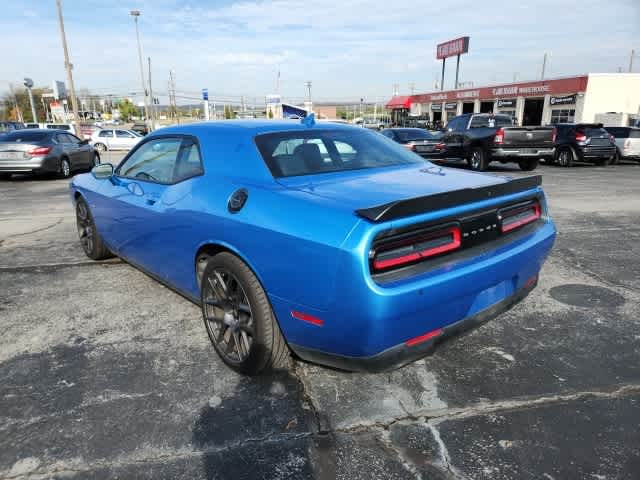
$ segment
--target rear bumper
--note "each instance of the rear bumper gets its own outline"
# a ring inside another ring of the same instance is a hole
[[[577,149],[577,153],[580,160],[596,159],[603,158],[609,158],[615,155],[616,151],[616,147],[613,145],[611,146],[585,146]]]
[[[0,173],[28,173],[35,172],[33,173],[56,172],[58,169],[58,163],[56,157],[35,157],[31,159],[15,160],[4,160],[0,161]]]
[[[513,148],[503,147],[501,148],[491,148],[491,156],[497,158],[512,158],[516,159],[531,158],[552,158],[556,149],[552,148],[539,148],[533,147]]]
[[[489,321],[507,311],[527,296],[537,286],[537,276],[532,281],[507,298],[473,315],[454,323],[441,328],[441,333],[421,343],[411,346],[404,342],[391,347],[377,354],[366,357],[358,357],[333,354],[295,344],[289,344],[290,348],[302,359],[308,361],[348,371],[377,372],[395,369],[424,357],[433,352],[437,344],[447,339],[473,329]]]

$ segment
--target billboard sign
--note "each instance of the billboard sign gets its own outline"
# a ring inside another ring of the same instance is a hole
[[[56,100],[62,99],[67,97],[67,93],[65,83],[61,81],[56,81],[54,80],[52,84],[53,96]]]
[[[446,58],[463,54],[468,52],[469,42],[469,37],[465,36],[439,44],[437,45],[436,58],[440,60]]]
[[[550,104],[551,106],[560,105],[571,105],[576,103],[577,94],[572,94],[574,95],[558,96],[551,96],[550,99]]]
[[[208,90],[207,88],[203,88],[202,91],[202,100],[204,101],[208,101],[209,99]]]

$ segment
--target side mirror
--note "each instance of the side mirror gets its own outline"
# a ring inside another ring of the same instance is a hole
[[[80,145],[87,145],[89,144],[89,140],[87,139],[83,139],[80,141]]]
[[[94,177],[99,180],[108,179],[112,177],[114,173],[114,168],[112,164],[108,163],[103,163],[96,166],[92,168],[91,173]]]

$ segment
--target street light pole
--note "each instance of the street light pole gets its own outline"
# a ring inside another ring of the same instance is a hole
[[[144,76],[144,70],[142,52],[138,24],[138,18],[140,15],[140,10],[130,10],[130,15],[134,17],[135,26],[136,30],[137,43],[139,59],[141,80],[142,89],[143,89],[144,100],[145,116],[148,122],[149,116],[149,111],[148,98],[146,84]]]
[[[65,62],[65,67],[67,74],[67,80],[69,84],[69,90],[71,98],[73,113],[76,124],[76,133],[82,140],[83,135],[79,127],[80,119],[77,101],[73,80],[72,71],[73,66],[69,61],[69,56],[65,32],[64,27],[64,23],[62,11],[61,0],[56,0],[57,9],[64,54]]]
[[[30,78],[24,78],[24,84],[27,89],[28,93],[32,115],[32,120],[35,124],[36,123],[38,122],[32,93],[32,88],[34,84],[33,80]]]

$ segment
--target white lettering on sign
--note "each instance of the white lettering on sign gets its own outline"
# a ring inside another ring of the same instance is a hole
[[[469,90],[471,91],[457,92],[456,93],[456,97],[460,99],[469,98],[475,98],[479,97],[479,90]]]
[[[503,87],[493,88],[492,93],[497,96],[504,95],[510,95],[517,94],[518,87],[514,86],[510,87]]]
[[[438,94],[436,95],[431,95],[430,97],[432,101],[441,100],[447,100],[447,94]]]
[[[521,87],[518,89],[518,93],[522,94],[537,93],[544,93],[549,91],[549,86],[547,85],[538,85],[540,86]]]

